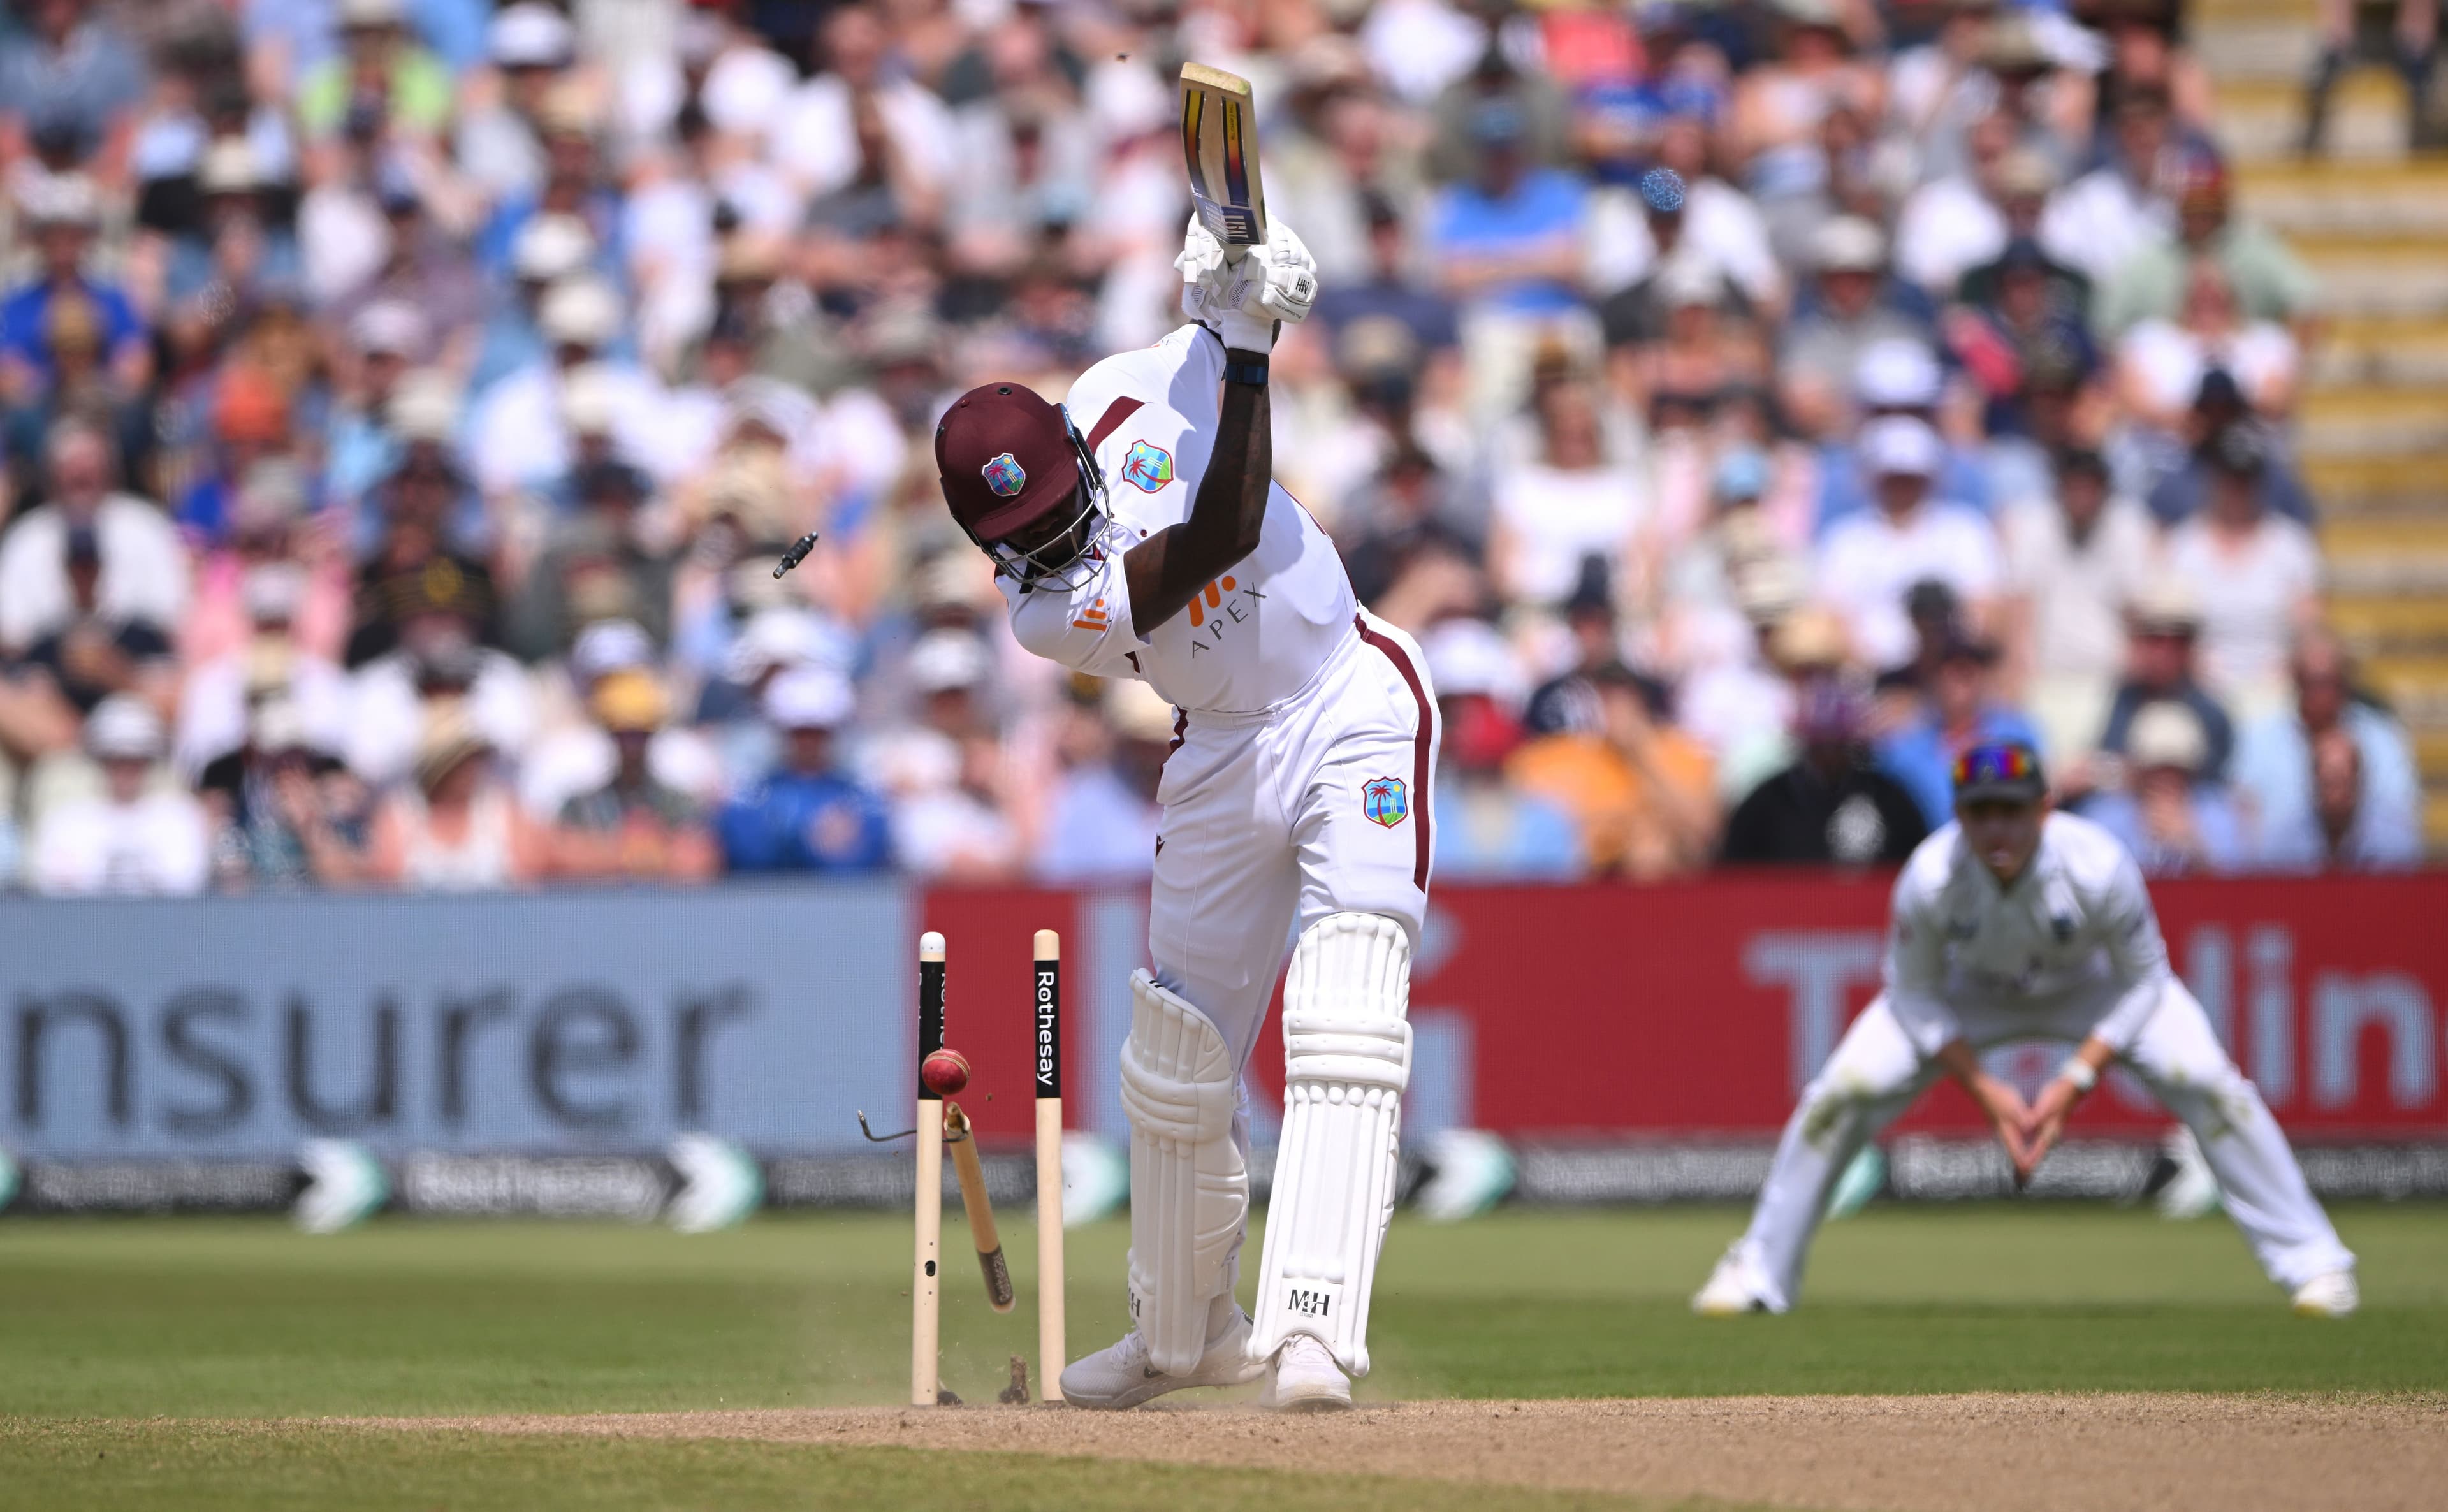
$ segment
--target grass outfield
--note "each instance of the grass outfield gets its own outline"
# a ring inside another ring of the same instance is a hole
[[[715,1236],[583,1224],[380,1222],[348,1234],[309,1239],[272,1220],[12,1220],[0,1224],[0,1504],[516,1506],[794,1505],[812,1477],[849,1502],[1025,1505],[994,1458],[774,1445],[509,1440],[34,1420],[470,1414],[892,1404],[906,1388],[908,1220],[882,1216],[773,1217]],[[1785,1319],[1694,1320],[1683,1304],[1741,1220],[1727,1208],[1577,1214],[1513,1212],[1453,1228],[1398,1221],[1377,1287],[1367,1397],[1559,1397],[2058,1389],[2437,1391],[2448,1387],[2448,1207],[2345,1207],[2336,1216],[2362,1261],[2364,1312],[2342,1325],[2294,1319],[2223,1220],[2168,1225],[2144,1211],[2004,1205],[1943,1210],[1878,1207],[1824,1234],[1804,1311]],[[1034,1353],[1030,1233],[1007,1228],[1023,1302],[1008,1318],[990,1314],[961,1255],[958,1220],[946,1228],[945,1378],[972,1402],[990,1402],[1008,1353]],[[1462,1505],[1451,1487],[1254,1473],[1218,1487],[1217,1505]],[[1124,1227],[1107,1223],[1072,1235],[1071,1347],[1081,1352],[1119,1332]],[[1047,1461],[1046,1505],[1142,1505],[1155,1470]],[[1657,1504],[1528,1496],[1520,1506]]]

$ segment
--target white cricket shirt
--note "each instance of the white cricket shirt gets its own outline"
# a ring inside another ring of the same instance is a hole
[[[1254,713],[1283,702],[1306,687],[1355,626],[1358,604],[1333,543],[1289,493],[1272,482],[1258,548],[1206,585],[1186,608],[1141,639],[1134,635],[1122,555],[1152,533],[1186,520],[1210,458],[1218,419],[1224,350],[1221,339],[1195,323],[1178,328],[1153,347],[1110,356],[1085,372],[1070,390],[1066,407],[1103,471],[1112,524],[1092,548],[1091,569],[1075,589],[1042,586],[1024,591],[1008,577],[998,577],[1017,640],[1041,656],[1094,676],[1140,678],[1174,705],[1194,712]]]
[[[1959,826],[1949,822],[1922,844],[1907,862],[1894,888],[1885,977],[1889,1006],[1924,1056],[1961,1035],[1959,1006],[2049,1013],[2077,996],[2115,990],[2115,1004],[2091,1031],[2121,1052],[2132,1043],[2162,995],[2170,967],[2164,942],[2137,864],[2108,831],[2076,815],[2051,813],[2035,858],[2007,890],[1965,844]]]

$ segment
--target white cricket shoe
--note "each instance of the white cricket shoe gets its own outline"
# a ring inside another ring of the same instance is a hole
[[[1236,1307],[1232,1320],[1219,1337],[1210,1340],[1196,1367],[1187,1375],[1168,1375],[1152,1366],[1144,1340],[1136,1328],[1112,1347],[1078,1360],[1062,1370],[1060,1379],[1064,1400],[1073,1407],[1093,1410],[1121,1410],[1134,1407],[1160,1395],[1187,1388],[1239,1386],[1256,1379],[1266,1366],[1246,1356],[1252,1322]]]
[[[2360,1298],[2354,1273],[2350,1270],[2339,1270],[2315,1276],[2295,1290],[2291,1301],[2292,1310],[2298,1316],[2337,1319],[2347,1317],[2358,1310]]]
[[[1273,1357],[1268,1386],[1261,1399],[1261,1406],[1287,1412],[1326,1412],[1348,1409],[1352,1405],[1351,1387],[1327,1346],[1312,1335],[1298,1332],[1289,1337]]]
[[[1717,1263],[1709,1280],[1691,1301],[1692,1311],[1703,1317],[1728,1317],[1770,1311],[1767,1303],[1752,1287],[1747,1273],[1747,1267],[1731,1252]]]

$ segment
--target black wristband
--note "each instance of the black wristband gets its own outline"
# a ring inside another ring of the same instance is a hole
[[[1223,368],[1223,378],[1225,382],[1263,388],[1269,384],[1269,365],[1264,362],[1241,362],[1228,361]]]

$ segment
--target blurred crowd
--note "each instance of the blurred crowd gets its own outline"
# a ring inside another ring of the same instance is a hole
[[[1364,601],[1423,640],[1445,718],[1433,831],[1443,877],[1661,877],[1722,863],[1893,862],[1946,815],[1952,755],[1984,737],[2037,738],[2062,796],[2123,833],[2154,873],[2400,866],[2420,857],[2420,795],[2408,738],[2318,618],[2321,562],[2290,438],[2320,291],[2282,242],[2240,211],[2209,130],[2208,84],[2162,0],[8,0],[0,56],[0,885],[56,894],[380,887],[444,890],[789,871],[1084,882],[1145,874],[1173,714],[1145,686],[1072,679],[1012,642],[985,564],[945,517],[926,438],[947,397],[992,377],[1059,393],[1086,364],[1172,326],[1187,201],[1171,78],[1193,56],[1254,81],[1268,205],[1308,240],[1327,292],[1274,359],[1277,476],[1334,535]],[[776,552],[820,529],[807,565],[777,581]]]

